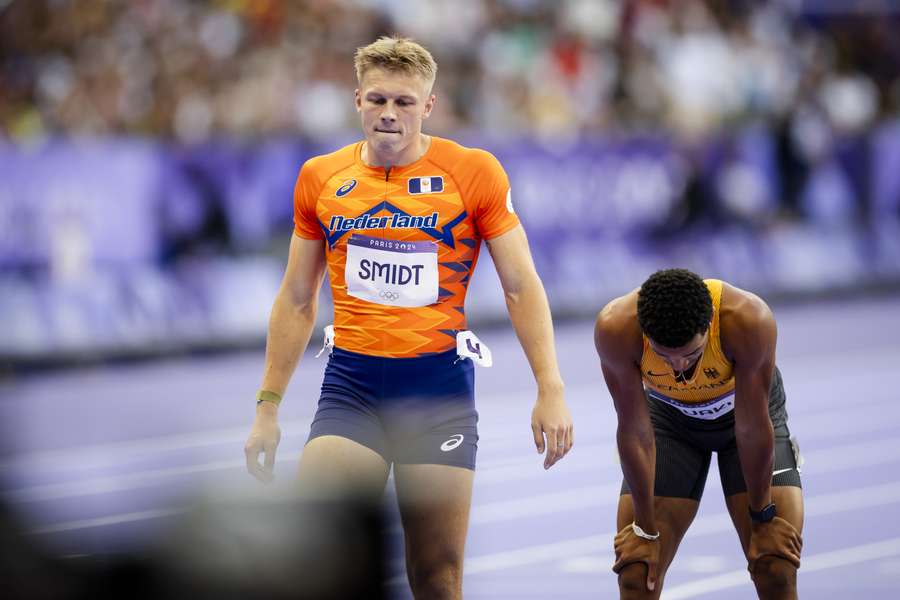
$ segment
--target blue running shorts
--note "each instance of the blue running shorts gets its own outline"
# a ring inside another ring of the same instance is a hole
[[[387,358],[360,354],[334,347],[325,371],[320,397],[308,440],[328,434],[348,438],[377,452],[389,463],[410,464],[439,464],[474,469],[478,437],[477,426],[478,416],[474,403],[474,365],[471,359],[459,358],[455,350],[415,358]]]

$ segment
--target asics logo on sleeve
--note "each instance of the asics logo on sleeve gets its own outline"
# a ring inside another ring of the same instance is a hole
[[[465,436],[461,434],[455,434],[449,439],[442,444],[441,443],[440,449],[444,452],[448,452],[458,447],[462,442]]]
[[[335,196],[339,197],[343,197],[355,188],[357,184],[357,179],[351,179],[345,182],[335,191]]]

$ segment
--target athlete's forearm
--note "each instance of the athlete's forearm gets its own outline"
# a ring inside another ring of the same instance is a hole
[[[558,366],[555,348],[551,314],[545,291],[538,277],[535,273],[532,277],[526,277],[519,289],[505,291],[506,303],[513,327],[529,362],[539,389],[556,392],[564,386]]]
[[[655,461],[656,451],[653,430],[643,431],[626,430],[620,425],[617,434],[617,443],[623,474],[630,489],[633,505],[635,522],[647,532],[658,532],[655,520],[655,514],[653,502],[654,493]]]
[[[774,434],[771,421],[766,413],[765,418],[754,419],[749,423],[736,423],[735,432],[740,462],[747,489],[749,504],[755,510],[760,510],[771,502],[771,484],[774,460]],[[739,421],[741,415],[736,415]]]
[[[299,303],[295,301],[289,291],[283,287],[279,292],[274,302],[269,322],[266,349],[265,368],[261,388],[283,395],[297,364],[309,341],[315,322],[317,307],[317,298],[313,297],[305,302]]]

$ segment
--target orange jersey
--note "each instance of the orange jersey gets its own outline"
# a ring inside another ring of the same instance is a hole
[[[430,147],[420,159],[409,165],[386,169],[367,165],[361,160],[362,141],[329,154],[315,157],[305,162],[295,186],[294,203],[295,234],[306,239],[320,239],[325,242],[329,277],[334,304],[335,346],[348,351],[384,357],[416,357],[455,349],[457,332],[466,329],[464,304],[467,288],[479,254],[481,240],[495,238],[520,224],[512,210],[508,177],[497,159],[486,151],[467,148],[449,140],[432,136]]]

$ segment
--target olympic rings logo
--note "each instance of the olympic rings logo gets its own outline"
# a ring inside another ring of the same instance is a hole
[[[390,301],[396,301],[400,298],[400,294],[389,290],[383,290],[378,294],[382,299]]]

